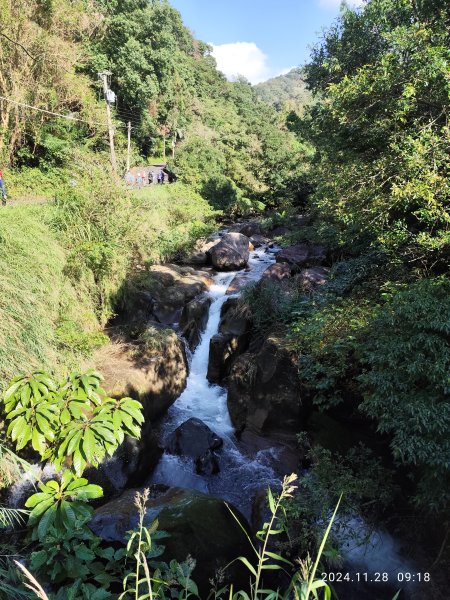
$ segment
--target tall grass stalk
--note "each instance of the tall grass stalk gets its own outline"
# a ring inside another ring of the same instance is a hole
[[[24,574],[28,582],[23,584],[29,589],[41,600],[50,600],[44,590],[39,583],[33,576],[26,568],[26,567],[17,561],[14,561],[16,565]]]

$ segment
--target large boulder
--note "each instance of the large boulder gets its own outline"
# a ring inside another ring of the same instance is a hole
[[[289,264],[281,262],[278,262],[272,265],[271,265],[263,272],[262,277],[262,281],[271,280],[269,281],[279,282],[283,280],[287,279],[291,277],[291,268]]]
[[[249,314],[243,311],[240,306],[238,298],[229,298],[223,305],[221,311],[221,319],[219,325],[219,333],[215,335],[211,338],[209,356],[207,378],[211,383],[220,383],[230,372],[234,359],[241,354],[247,349],[250,337],[251,321]]]
[[[324,261],[326,256],[324,247],[305,244],[298,244],[282,249],[276,256],[276,261],[279,263],[288,263],[293,271],[299,271],[301,268],[310,266],[319,265]]]
[[[105,376],[104,387],[109,395],[115,397],[129,396],[138,400],[143,404],[146,421],[152,421],[163,415],[185,388],[188,372],[187,361],[183,344],[173,330],[152,328],[147,331],[147,335],[141,336],[142,342],[119,343],[111,342],[94,353],[92,364]]]
[[[123,312],[122,319],[126,322],[132,321],[147,322],[150,318],[164,325],[171,325],[178,322],[182,313],[183,307],[197,296],[205,292],[212,283],[212,279],[207,273],[188,267],[182,267],[175,265],[152,265],[145,273],[141,273],[136,279],[128,283],[127,298]]]
[[[193,458],[197,474],[214,474],[219,472],[219,465],[215,451],[223,446],[223,440],[202,421],[196,418],[190,418],[176,429],[168,439],[165,447],[166,451],[172,454],[185,456]]]
[[[162,558],[168,562],[172,559],[183,561],[189,555],[195,558],[197,564],[192,577],[199,585],[202,597],[206,597],[210,589],[209,579],[213,578],[219,568],[223,567],[240,556],[250,556],[251,548],[244,532],[236,521],[225,502],[217,498],[192,490],[162,486],[151,486],[144,522],[147,527],[158,519],[159,529],[168,532],[170,536],[161,541],[166,548]],[[138,514],[134,501],[136,490],[127,490],[122,496],[97,509],[90,524],[92,531],[106,542],[126,544],[127,532],[138,526]],[[224,572],[225,582],[235,581],[237,585],[242,585],[247,579],[247,573],[235,562],[231,567]],[[248,531],[248,525],[237,509],[233,508],[233,512],[242,524]]]
[[[297,285],[305,291],[311,291],[315,288],[323,285],[327,282],[329,275],[330,269],[325,267],[316,266],[304,269],[297,275],[295,275],[294,279]]]
[[[294,436],[301,428],[304,411],[300,395],[300,384],[297,364],[294,356],[285,348],[280,340],[272,338],[267,340],[256,354],[246,353],[237,358],[232,367],[228,381],[228,407],[233,424],[238,430],[249,429],[255,433],[263,435]]]
[[[238,230],[238,232],[250,238],[251,236],[256,235],[260,235],[262,232],[261,224],[257,221],[250,221],[250,222],[243,224]]]
[[[205,329],[208,321],[209,310],[212,300],[210,297],[204,296],[206,297],[196,298],[189,302],[184,306],[179,323],[182,331],[182,334],[188,342],[189,346],[192,351],[196,348],[200,341],[201,335]]]
[[[239,233],[228,233],[223,236],[220,241],[208,250],[209,255],[213,266],[218,270],[237,270],[246,266],[249,258],[249,239],[245,236]]]
[[[239,340],[235,336],[218,333],[211,338],[210,343],[208,365],[207,378],[210,383],[220,383],[229,373],[234,359],[239,353]]]
[[[267,238],[260,234],[255,234],[250,236],[250,242],[253,246],[255,249],[260,247],[269,242]]]

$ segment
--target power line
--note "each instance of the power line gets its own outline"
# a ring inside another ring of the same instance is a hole
[[[101,122],[95,121],[89,121],[76,117],[69,115],[65,115],[61,113],[58,113],[44,109],[31,105],[19,102],[7,97],[0,96],[0,100],[2,100],[16,105],[25,108],[33,110],[53,116],[64,119],[72,121],[84,123],[90,125],[98,125],[106,128],[106,124]],[[124,125],[118,125],[115,127],[127,127]]]

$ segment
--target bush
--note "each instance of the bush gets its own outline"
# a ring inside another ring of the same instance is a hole
[[[358,378],[364,390],[364,401],[360,407],[366,414],[376,419],[379,431],[392,435],[391,447],[394,455],[400,462],[421,466],[419,500],[436,510],[445,508],[449,500],[450,428],[450,281],[443,277],[435,279],[425,279],[406,287],[392,290],[391,296],[371,326],[367,336],[363,356],[366,366],[366,372]]]

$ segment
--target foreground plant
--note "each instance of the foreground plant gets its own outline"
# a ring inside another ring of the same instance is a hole
[[[34,450],[38,452],[43,460],[48,460],[60,471],[64,465],[69,466],[75,475],[80,476],[88,464],[96,467],[106,455],[112,455],[124,438],[125,434],[138,439],[140,432],[140,426],[143,422],[142,407],[140,403],[129,398],[115,399],[109,397],[101,386],[102,376],[92,369],[84,373],[72,373],[62,384],[57,384],[47,373],[40,371],[13,379],[3,397],[6,419],[10,422],[6,433],[16,445],[16,449],[20,450],[30,443]]]
[[[264,587],[263,576],[264,572],[285,569],[284,565],[292,569],[294,564],[282,556],[267,549],[272,536],[288,533],[279,512],[284,512],[284,503],[293,496],[296,487],[297,475],[293,474],[284,478],[280,494],[276,498],[269,487],[267,495],[271,518],[255,536],[262,544],[257,548],[253,543],[248,533],[231,510],[233,516],[241,527],[247,537],[258,560],[254,566],[247,558],[242,556],[237,559],[243,563],[251,573],[253,580],[251,584],[250,596],[243,590],[233,594],[233,587],[230,592],[230,600],[287,600],[293,598],[297,600],[319,600],[318,590],[323,589],[323,600],[331,600],[331,590],[326,582],[321,579],[316,579],[317,570],[340,503],[340,498],[320,544],[315,562],[312,566],[310,559],[300,561],[300,567],[291,579],[289,586],[285,591],[268,589]]]
[[[154,560],[164,552],[164,547],[154,542],[168,535],[164,531],[158,531],[158,520],[154,521],[150,527],[146,527],[144,523],[146,512],[146,506],[149,496],[149,490],[145,489],[143,493],[137,493],[135,497],[135,503],[139,516],[139,521],[137,529],[129,533],[129,539],[126,550],[126,556],[134,562],[134,567],[125,577],[123,581],[124,592],[119,596],[119,600],[128,599],[140,600],[153,599],[164,600],[168,598],[178,598],[178,600],[186,600],[192,596],[198,598],[198,589],[191,577],[192,572],[195,566],[195,561],[190,558],[181,563],[172,559],[169,564]]]
[[[97,467],[107,455],[111,456],[127,435],[137,439],[140,435],[140,427],[144,420],[141,404],[130,398],[114,399],[109,397],[101,386],[102,376],[91,369],[85,373],[72,373],[60,385],[42,370],[27,376],[15,377],[2,397],[7,421],[10,421],[7,432],[19,451],[29,443],[44,461],[48,461],[59,471],[65,469],[60,482],[54,480],[40,485],[40,492],[30,497],[26,504],[32,510],[28,524],[37,527],[34,538],[43,538],[51,525],[64,532],[72,527],[77,517],[87,516],[86,501],[100,497],[103,493],[99,486],[90,485],[80,476],[88,465]]]

